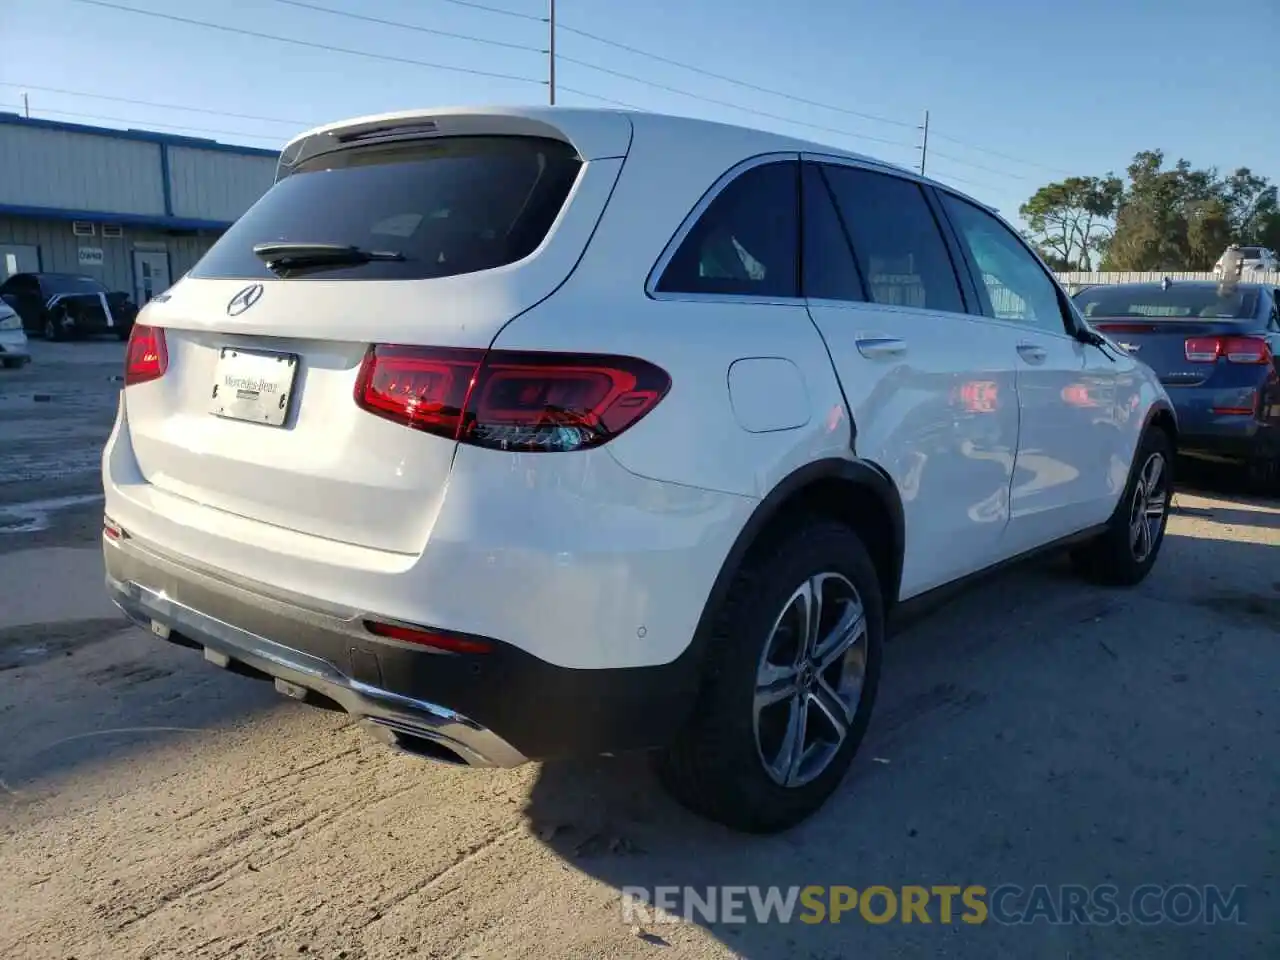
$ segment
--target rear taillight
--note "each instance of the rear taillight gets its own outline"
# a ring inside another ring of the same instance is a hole
[[[1188,361],[1199,363],[1212,363],[1224,357],[1229,363],[1246,364],[1266,364],[1271,362],[1272,354],[1267,341],[1259,336],[1213,336],[1188,338],[1185,343],[1185,356]]]
[[[167,368],[167,350],[163,329],[135,323],[131,328],[126,355],[124,381],[125,387],[144,383],[158,379],[163,376]]]
[[[360,407],[379,416],[433,434],[477,446],[512,451],[543,452],[580,450],[602,445],[634,424],[658,403],[670,388],[670,378],[663,370],[641,359],[614,356],[410,347],[380,345],[369,349],[357,379],[354,398]]]

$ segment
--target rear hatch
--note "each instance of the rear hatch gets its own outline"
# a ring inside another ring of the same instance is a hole
[[[1077,294],[1074,300],[1090,325],[1151,368],[1166,386],[1198,386],[1209,382],[1221,363],[1258,363],[1265,354],[1265,341],[1247,336],[1255,326],[1258,291],[1248,288],[1221,288],[1213,283],[1121,285],[1092,287]]]
[[[504,324],[552,293],[575,267],[607,202],[629,143],[631,122],[622,114],[595,114],[575,143],[563,130],[515,116],[450,115],[401,137],[394,131],[348,138],[329,130],[289,149],[300,159],[215,245],[189,274],[139,315],[135,384],[126,376],[125,404],[137,461],[147,482],[163,490],[230,513],[332,540],[405,554],[420,551],[453,460],[455,441],[378,418],[356,405],[355,394],[360,366],[374,343],[486,349]],[[160,349],[146,341],[151,326],[164,330]]]

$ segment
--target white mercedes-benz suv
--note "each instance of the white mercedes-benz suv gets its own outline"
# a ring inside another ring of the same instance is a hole
[[[389,742],[426,757],[503,768],[541,758],[652,750],[668,789],[695,811],[744,831],[782,830],[818,809],[844,777],[873,712],[888,614],[904,602],[1044,547],[1067,546],[1080,572],[1101,583],[1137,584],[1159,554],[1170,498],[1177,423],[1155,374],[1086,325],[1050,272],[1009,226],[982,204],[894,165],[769,133],[639,112],[518,107],[397,113],[338,123],[297,136],[281,154],[276,183],[175,286],[146,304],[133,329],[117,419],[103,456],[105,565],[110,596],[141,626],[295,698],[347,710]]]

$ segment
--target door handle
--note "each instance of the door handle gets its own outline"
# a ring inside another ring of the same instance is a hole
[[[907,349],[907,343],[899,338],[879,337],[861,337],[854,342],[860,354],[869,359],[877,359],[894,357],[904,355]]]
[[[1020,343],[1017,348],[1019,353],[1026,362],[1034,364],[1039,364],[1044,362],[1047,357],[1047,351],[1042,347],[1036,344],[1030,343]]]

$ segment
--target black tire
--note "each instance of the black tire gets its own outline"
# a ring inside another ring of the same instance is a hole
[[[659,777],[672,795],[692,811],[734,829],[752,833],[772,833],[789,828],[816,812],[839,786],[865,734],[874,705],[879,676],[884,633],[884,608],[877,572],[860,538],[848,526],[817,518],[797,525],[785,539],[753,560],[738,575],[716,617],[708,648],[704,686],[690,722],[671,746],[656,757]],[[798,671],[790,685],[798,690],[769,707],[761,723],[777,720],[783,710],[790,718],[794,703],[804,702],[803,715],[818,714],[812,734],[832,733],[821,746],[827,763],[800,785],[781,785],[766,769],[766,749],[755,711],[758,676],[769,644],[787,633],[774,627],[796,612],[790,604],[799,587],[826,573],[823,590],[844,591],[828,594],[827,625],[833,613],[855,618],[855,607],[833,602],[851,586],[862,607],[866,628],[849,652],[818,673],[830,682],[847,658],[852,676],[861,665],[861,689],[855,702],[851,690],[844,704],[848,730],[836,748],[835,727],[812,697],[824,697],[828,707],[842,705],[814,678],[813,670]],[[856,702],[851,719],[847,708]]]
[[[1157,559],[1164,539],[1174,488],[1174,447],[1167,432],[1157,427],[1147,429],[1140,442],[1125,490],[1104,532],[1096,538],[1074,549],[1070,554],[1075,571],[1086,580],[1105,586],[1134,586],[1146,578]],[[1161,458],[1160,479],[1153,496],[1149,495],[1147,479],[1153,458]],[[1144,513],[1145,533],[1136,526],[1137,510]],[[1151,516],[1158,502],[1160,506],[1159,517]]]
[[[49,341],[60,341],[65,339],[65,329],[62,325],[63,313],[55,311],[50,311],[46,315],[42,330],[45,339]]]
[[[1246,466],[1246,481],[1249,493],[1265,497],[1271,497],[1280,496],[1280,453],[1274,453],[1269,456],[1263,456],[1249,462]]]
[[[22,367],[26,361],[25,358],[15,357],[5,357],[0,359],[0,364],[2,364],[5,369],[13,369]]]

